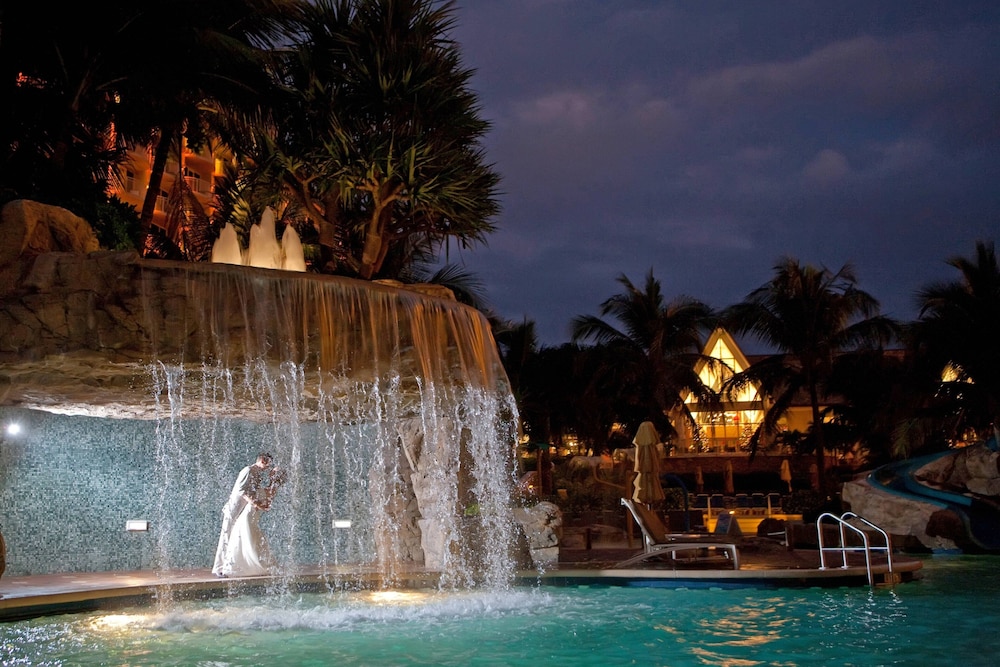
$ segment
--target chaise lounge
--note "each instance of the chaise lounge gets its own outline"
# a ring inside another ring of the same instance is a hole
[[[642,504],[627,498],[622,498],[621,502],[630,512],[642,531],[644,544],[644,552],[616,564],[614,568],[628,568],[638,565],[663,566],[665,556],[669,556],[668,564],[675,568],[681,565],[725,565],[735,570],[739,570],[739,556],[736,539],[722,535],[714,534],[670,533],[663,521],[656,513]]]

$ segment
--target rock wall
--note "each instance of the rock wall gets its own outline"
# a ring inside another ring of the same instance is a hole
[[[413,378],[446,383],[471,381],[492,389],[506,383],[484,316],[441,292],[416,286],[399,287],[344,278],[220,264],[143,260],[134,252],[99,251],[89,224],[63,209],[19,200],[2,208],[0,260],[0,404],[60,413],[120,418],[155,418],[148,366],[153,362],[200,364],[206,351],[238,371],[263,351],[276,364],[279,346],[295,347],[293,358],[307,367],[350,368],[355,378],[369,379],[397,371],[385,366],[398,362],[401,376],[412,380],[398,390],[411,400],[420,390]]]
[[[562,517],[560,509],[555,504],[548,502],[540,502],[532,506],[528,507],[515,508],[514,513],[515,520],[520,524],[527,539],[529,550],[533,564],[537,567],[542,568],[551,566],[558,562],[560,534],[562,526]]]

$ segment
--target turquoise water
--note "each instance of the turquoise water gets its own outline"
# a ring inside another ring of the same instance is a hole
[[[467,665],[498,666],[541,665],[746,666],[767,665],[996,665],[1000,651],[1000,612],[996,606],[1000,583],[1000,560],[988,557],[951,556],[928,558],[919,581],[873,591],[866,588],[783,590],[683,590],[604,587],[522,588],[503,593],[440,594],[410,591],[388,596],[365,593],[229,599],[177,604],[168,610],[139,609],[60,616],[0,625],[0,665],[199,665],[215,667],[246,665]]]

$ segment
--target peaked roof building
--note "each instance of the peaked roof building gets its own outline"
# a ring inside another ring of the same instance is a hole
[[[674,454],[732,454],[747,450],[750,438],[760,425],[769,406],[767,398],[761,394],[759,386],[751,385],[728,397],[723,394],[721,404],[703,405],[693,393],[682,397],[692,419],[680,414],[671,415],[678,437]],[[708,338],[702,352],[704,357],[710,357],[719,363],[713,363],[701,358],[695,365],[695,369],[702,381],[715,392],[720,392],[725,381],[748,368],[760,355],[746,356],[731,334],[723,328],[716,328]],[[807,404],[792,406],[780,422],[783,428],[805,432],[811,424],[811,413]],[[768,449],[774,442],[764,440],[761,449]]]

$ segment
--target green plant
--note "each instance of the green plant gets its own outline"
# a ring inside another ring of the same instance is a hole
[[[817,515],[825,503],[824,497],[814,490],[808,489],[793,491],[788,497],[783,500],[783,509],[787,514]]]
[[[111,196],[105,201],[99,202],[94,206],[93,217],[90,221],[102,248],[114,250],[129,250],[138,248],[139,220],[139,214],[135,207],[121,200],[115,196]]]

